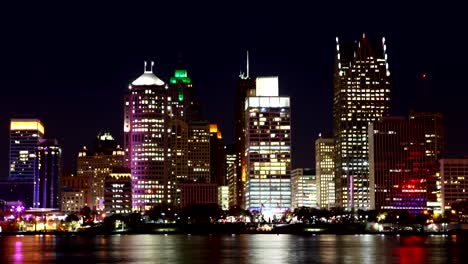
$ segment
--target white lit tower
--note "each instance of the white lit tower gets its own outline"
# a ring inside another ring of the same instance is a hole
[[[145,66],[144,73],[130,84],[129,89],[129,94],[125,96],[124,115],[124,144],[129,167],[131,171],[132,183],[132,203],[133,209],[141,211],[150,209],[153,206],[164,202],[171,203],[172,199],[170,189],[172,184],[168,179],[169,167],[168,150],[168,138],[170,133],[168,124],[167,85],[152,72],[153,64],[152,61],[149,70],[145,61]]]
[[[250,96],[246,98],[245,105],[245,147],[246,169],[245,194],[245,209],[253,211],[258,211],[264,215],[280,215],[291,207],[291,130],[290,103],[290,97],[279,96],[278,81],[278,76],[271,77],[260,77],[256,78],[256,85],[255,96]]]
[[[336,57],[334,77],[334,98],[333,107],[334,131],[336,158],[336,197],[338,206],[348,210],[371,209],[370,193],[372,188],[369,183],[368,136],[367,132],[368,124],[386,115],[389,109],[390,95],[389,70],[387,59],[385,37],[380,43],[373,45],[364,34],[360,41],[349,45],[340,43],[336,37]]]

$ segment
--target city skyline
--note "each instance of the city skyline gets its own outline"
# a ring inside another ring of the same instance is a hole
[[[381,14],[370,8],[356,11],[364,13],[371,11],[368,18],[358,18],[348,25],[342,23],[355,17],[341,9],[329,19],[325,17],[331,10],[314,18],[306,17],[307,12],[291,6],[285,8],[285,12],[293,11],[299,16],[279,20],[280,8],[271,6],[263,10],[254,5],[254,9],[264,12],[246,12],[244,18],[232,11],[224,17],[215,13],[210,18],[220,22],[215,26],[208,19],[196,20],[198,15],[209,14],[200,7],[195,8],[201,13],[196,15],[188,11],[190,7],[181,8],[181,20],[160,25],[148,17],[149,12],[135,8],[126,12],[116,6],[114,14],[100,14],[96,9],[85,22],[80,20],[78,11],[69,11],[46,19],[29,11],[6,24],[5,36],[9,41],[1,52],[3,59],[0,72],[3,82],[5,103],[0,107],[0,136],[1,178],[6,178],[8,171],[8,126],[11,118],[36,118],[44,122],[47,138],[57,138],[63,149],[64,167],[76,166],[76,158],[82,145],[90,145],[99,132],[109,131],[122,144],[123,97],[130,83],[143,73],[143,60],[156,61],[154,73],[168,83],[181,55],[194,84],[194,92],[204,107],[204,116],[209,122],[218,124],[226,144],[232,143],[234,131],[234,102],[239,71],[245,69],[245,51],[250,50],[250,76],[278,75],[282,95],[291,96],[293,167],[314,167],[314,142],[320,132],[326,133],[332,130],[333,63],[336,36],[350,41],[359,39],[364,32],[371,39],[386,38],[391,76],[391,99],[390,114],[405,116],[413,105],[423,102],[429,109],[416,108],[417,111],[440,111],[444,114],[447,146],[445,152],[451,156],[466,155],[467,143],[463,136],[468,129],[459,106],[464,101],[459,94],[463,84],[461,63],[466,54],[444,55],[453,52],[443,37],[457,32],[456,18],[433,19],[430,7],[409,5],[403,12],[400,6],[380,6]],[[320,30],[317,24],[322,20],[330,26]],[[127,24],[118,19],[118,15],[128,15]],[[453,26],[444,30],[434,27],[439,24]],[[368,24],[371,19],[382,19],[382,23]],[[141,21],[132,21],[140,16],[130,11],[140,11]],[[154,38],[144,35],[147,31],[155,32]],[[169,17],[170,13],[161,15],[161,21]],[[64,24],[59,27],[55,21],[60,21]],[[13,21],[18,22],[15,26],[10,26]],[[13,11],[6,19],[18,12]]]

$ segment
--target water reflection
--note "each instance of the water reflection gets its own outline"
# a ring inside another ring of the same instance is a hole
[[[151,263],[276,263],[467,263],[466,244],[460,242],[460,238],[441,236],[421,237],[415,236],[347,235],[308,235],[304,236],[286,235],[258,234],[260,235],[208,235],[204,236],[192,235],[123,235],[101,236],[27,236],[18,237],[12,236],[0,237],[0,263]]]

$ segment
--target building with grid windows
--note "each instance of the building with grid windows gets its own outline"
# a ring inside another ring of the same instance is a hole
[[[459,201],[464,201],[468,200],[468,158],[459,158],[457,159],[440,159],[440,166],[441,190],[442,204],[444,205],[444,209],[451,209],[453,204]]]
[[[336,54],[334,78],[333,119],[333,132],[336,144],[335,149],[336,156],[335,160],[336,200],[338,206],[348,210],[355,209],[371,209],[371,186],[369,181],[368,142],[368,124],[377,120],[381,117],[386,115],[389,109],[390,95],[390,86],[389,79],[390,73],[388,64],[385,38],[379,43],[372,43],[364,34],[360,41],[350,44],[345,44],[336,39]]]
[[[10,132],[9,171],[9,180],[18,181],[28,181],[32,183],[34,180],[34,164],[36,156],[35,150],[40,141],[44,136],[44,127],[40,120],[36,119],[11,119],[10,124]]]
[[[311,207],[315,208],[318,207],[317,200],[317,184],[315,170],[308,168],[298,168],[291,171],[291,185],[292,207],[293,209],[301,207]]]
[[[283,213],[291,207],[291,132],[290,97],[279,96],[278,83],[278,76],[272,77],[260,77],[256,78],[256,87],[255,96],[250,96],[246,98],[245,105],[245,122],[246,126],[245,137],[246,178],[245,185],[245,209],[260,212],[264,215],[278,215]]]
[[[320,134],[319,137],[315,142],[315,156],[316,164],[317,198],[318,206],[322,208],[330,208],[335,206],[335,161],[334,163],[335,151],[334,153],[335,144],[334,139],[329,137],[323,137]]]

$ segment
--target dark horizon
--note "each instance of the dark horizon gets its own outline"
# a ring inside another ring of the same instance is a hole
[[[439,111],[444,114],[446,153],[448,157],[467,156],[468,142],[464,137],[468,132],[463,104],[463,63],[468,57],[457,46],[456,37],[463,29],[461,9],[438,6],[437,10],[428,4],[391,4],[375,3],[371,5],[333,2],[309,9],[298,6],[252,3],[245,7],[236,2],[223,9],[207,4],[185,4],[180,2],[176,5],[166,4],[134,6],[78,6],[71,8],[61,6],[33,5],[22,8],[13,4],[5,9],[9,11],[0,18],[4,44],[0,51],[0,75],[2,80],[3,102],[0,107],[0,178],[8,177],[9,123],[10,118],[38,118],[44,123],[46,138],[56,138],[63,148],[65,168],[76,168],[76,155],[82,145],[91,145],[97,133],[108,130],[122,146],[123,126],[123,97],[127,91],[128,84],[142,74],[144,60],[155,60],[154,73],[167,83],[177,64],[180,53],[194,84],[194,94],[202,102],[205,119],[220,126],[225,144],[231,143],[233,135],[234,98],[239,72],[244,69],[245,51],[250,50],[250,76],[278,75],[280,95],[291,96],[293,160],[293,168],[314,166],[314,142],[320,132],[325,133],[332,130],[332,101],[335,37],[349,41],[358,40],[364,32],[371,40],[386,38],[390,71],[391,103],[390,114],[406,116],[413,107],[418,111]]]

